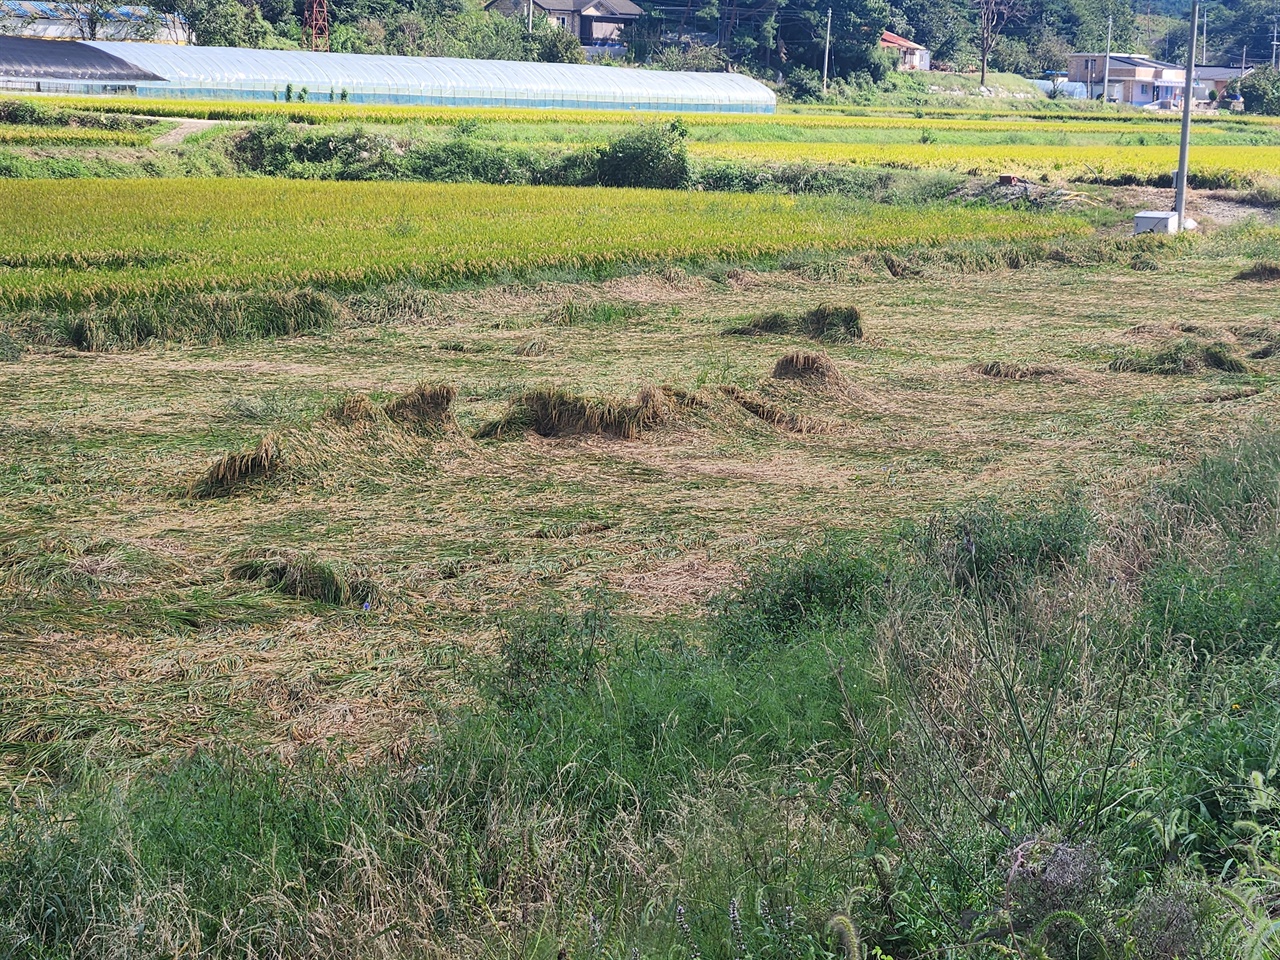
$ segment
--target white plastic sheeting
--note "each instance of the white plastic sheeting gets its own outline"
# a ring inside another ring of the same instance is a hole
[[[339,100],[344,90],[350,102],[434,105],[656,110],[751,113],[774,113],[777,99],[767,86],[738,74],[669,72],[585,65],[264,50],[217,47],[178,47],[146,44],[90,41],[90,45],[165,79],[164,83],[138,84],[140,96],[227,99],[283,100],[290,85],[295,96],[306,87],[308,101]]]

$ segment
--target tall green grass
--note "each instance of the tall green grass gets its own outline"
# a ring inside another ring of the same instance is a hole
[[[105,761],[45,789],[28,784],[0,814],[0,949],[31,958],[172,955],[299,957],[417,956],[844,958],[855,941],[866,956],[1192,957],[1264,960],[1280,943],[1268,906],[1279,893],[1280,805],[1274,792],[1279,704],[1272,612],[1216,614],[1216,591],[1269,604],[1279,575],[1280,441],[1267,433],[1224,451],[1116,513],[1096,513],[1073,501],[1014,511],[989,502],[915,522],[877,540],[828,539],[764,561],[699,620],[644,624],[618,617],[606,595],[552,604],[503,620],[497,654],[470,667],[470,700],[403,760],[368,766],[330,764],[305,752],[289,764],[232,750],[159,760],[125,779]],[[1177,571],[1206,568],[1213,590]],[[1171,590],[1199,604],[1161,605]]]

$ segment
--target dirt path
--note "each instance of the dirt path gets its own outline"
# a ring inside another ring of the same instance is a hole
[[[1280,210],[1241,202],[1224,195],[1224,191],[1189,190],[1187,200],[1187,214],[1198,221],[1221,227],[1229,226],[1255,217],[1271,225],[1280,223]],[[1147,187],[1117,187],[1115,195],[1128,205],[1145,210],[1163,210],[1171,208],[1174,192],[1171,187],[1166,189]]]
[[[153,146],[171,146],[181,144],[187,137],[221,124],[222,121],[203,119],[183,119],[176,128],[157,137],[152,142]]]

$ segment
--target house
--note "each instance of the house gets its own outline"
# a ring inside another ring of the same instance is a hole
[[[891,51],[896,55],[898,62],[897,69],[911,71],[929,71],[931,67],[931,52],[923,46],[886,30],[881,37],[880,44],[881,48]]]
[[[99,0],[88,2],[47,2],[43,0],[0,0],[0,34],[51,39],[100,40],[132,40],[179,44],[188,44],[188,32],[182,18],[173,14],[164,14],[145,6],[111,6]]]
[[[1185,66],[1159,61],[1141,54],[1112,54],[1108,70],[1106,54],[1078,53],[1070,56],[1068,61],[1067,82],[1084,84],[1090,99],[1103,96],[1104,77],[1109,84],[1106,99],[1139,106],[1165,101],[1176,103],[1181,101],[1186,78]]]
[[[1208,100],[1211,90],[1214,94],[1213,100],[1219,101],[1223,99],[1226,88],[1231,82],[1247,75],[1253,68],[1243,69],[1239,66],[1197,65],[1194,75],[1194,95],[1197,100]]]
[[[486,5],[486,9],[517,17],[527,17],[529,10],[528,3],[532,2],[534,12],[545,15],[549,21],[576,36],[584,46],[595,46],[617,42],[623,27],[639,18],[644,11],[631,0],[491,0]]]

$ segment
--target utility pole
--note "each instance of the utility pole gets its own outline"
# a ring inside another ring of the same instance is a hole
[[[828,7],[828,19],[826,33],[826,38],[824,52],[823,77],[823,92],[826,93],[828,88],[828,77],[830,46],[832,17],[832,8]]]
[[[1277,70],[1277,51],[1280,50],[1280,41],[1277,40],[1278,30],[1278,26],[1276,22],[1273,22],[1272,60],[1272,69]]]
[[[1207,55],[1207,37],[1208,11],[1206,7],[1203,16],[1202,45],[1200,62],[1207,65],[1208,60]]]
[[[1242,78],[1246,75],[1247,52],[1247,46],[1242,49],[1240,77]]]
[[[529,0],[528,7],[528,14],[527,29],[529,33],[533,33],[533,0]]]
[[[1199,0],[1192,0],[1191,25],[1189,48],[1189,60],[1186,71],[1180,143],[1179,164],[1176,183],[1175,205],[1174,210],[1176,215],[1178,233],[1183,230],[1185,222],[1186,196],[1189,159],[1189,145],[1191,121],[1191,103],[1193,92],[1193,78],[1195,63],[1196,29],[1198,24]]]
[[[1103,87],[1103,96],[1102,101],[1105,106],[1109,101],[1109,72],[1111,52],[1113,17],[1109,15],[1108,20],[1108,28],[1104,66]]]

